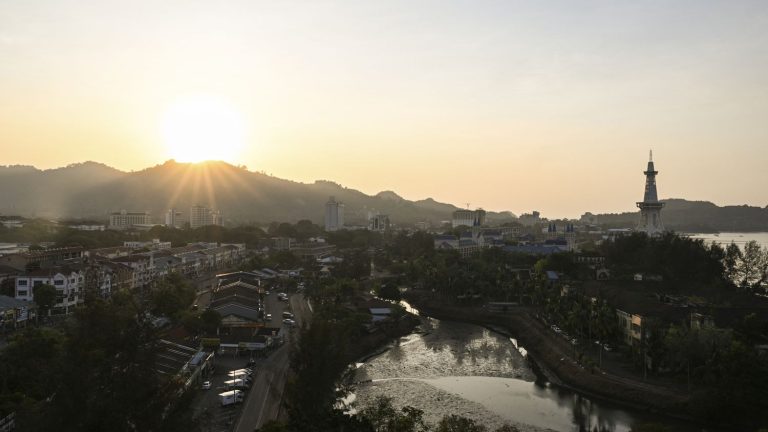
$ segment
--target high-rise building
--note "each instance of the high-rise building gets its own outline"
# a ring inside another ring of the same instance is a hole
[[[651,236],[659,235],[664,232],[664,228],[661,216],[661,210],[665,204],[658,200],[655,176],[659,173],[655,170],[651,150],[647,169],[644,173],[646,177],[645,191],[643,202],[636,202],[641,214],[637,230],[644,232]]]
[[[222,225],[222,215],[220,211],[214,210],[204,206],[198,205],[190,207],[189,219],[190,227],[192,229],[210,225]]]
[[[109,224],[111,229],[127,229],[135,226],[150,225],[151,221],[150,212],[129,212],[126,210],[122,210],[119,212],[114,212],[110,214]]]
[[[181,219],[182,213],[178,211],[174,208],[167,210],[165,217],[165,224],[167,227],[178,228],[182,226],[182,221]]]
[[[336,231],[343,228],[344,224],[344,205],[336,201],[334,196],[331,196],[325,206],[325,231]]]
[[[452,227],[455,228],[459,226],[479,227],[484,225],[485,223],[486,212],[482,209],[472,210],[457,210],[453,212],[452,219]]]

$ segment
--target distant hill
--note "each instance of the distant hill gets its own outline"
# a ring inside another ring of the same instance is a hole
[[[738,232],[759,231],[768,231],[768,208],[763,208],[744,205],[740,206],[725,206],[721,207],[706,201],[689,201],[682,199],[661,200],[666,203],[661,215],[666,228],[677,231],[690,232],[723,232],[734,231]],[[614,227],[634,227],[639,219],[639,211],[616,214],[597,214],[598,223]]]
[[[191,205],[200,204],[222,210],[226,224],[231,224],[309,219],[319,224],[323,224],[324,206],[330,195],[345,204],[345,220],[352,224],[364,224],[369,211],[388,214],[392,222],[398,224],[410,224],[420,221],[428,221],[434,224],[451,219],[451,213],[459,207],[428,199],[410,202],[390,190],[371,196],[330,181],[318,181],[308,184],[281,179],[241,168],[222,162],[209,162],[202,164],[191,164],[169,161],[163,164],[135,172],[124,172],[99,163],[87,162],[50,170],[41,170],[27,166],[0,166],[0,214],[11,214],[31,217],[107,219],[108,212],[124,209],[131,211],[150,211],[156,223],[161,223],[168,208],[176,208],[186,216]],[[488,212],[488,221],[501,223],[513,220],[515,216],[508,212],[497,213]]]

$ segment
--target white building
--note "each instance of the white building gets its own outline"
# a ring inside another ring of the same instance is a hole
[[[344,225],[344,205],[336,201],[334,196],[331,196],[325,206],[325,231],[336,231],[342,229]]]
[[[485,223],[486,212],[482,209],[472,210],[457,210],[453,212],[452,221],[452,227],[455,228],[460,226],[479,227],[484,225]]]
[[[183,225],[182,217],[182,213],[178,211],[174,208],[167,210],[165,217],[165,226],[173,228],[181,228]]]
[[[140,249],[145,248],[151,250],[157,250],[170,249],[172,246],[171,242],[165,242],[158,239],[152,239],[152,241],[145,242],[139,241],[124,241],[123,246],[128,248],[135,249]]]
[[[16,299],[24,301],[34,301],[34,291],[35,287],[45,284],[54,286],[57,292],[57,297],[56,302],[50,312],[52,314],[67,314],[71,312],[74,307],[84,302],[85,272],[81,269],[76,269],[62,268],[58,269],[43,269],[25,273],[16,277],[15,294]]]
[[[121,210],[120,212],[114,212],[110,214],[109,224],[112,229],[127,229],[136,226],[144,226],[151,225],[151,218],[149,212],[129,212],[125,210]]]
[[[369,214],[369,219],[368,217],[369,224],[368,228],[372,231],[384,232],[390,229],[390,221],[388,215],[380,214],[373,215]]]
[[[204,206],[197,205],[191,207],[189,215],[190,228],[192,229],[210,225],[222,225],[222,215],[220,211],[214,210]]]

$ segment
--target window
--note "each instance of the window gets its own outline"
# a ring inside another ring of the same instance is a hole
[[[26,297],[28,295],[28,291],[26,290],[21,290],[17,291],[17,296],[20,297]]]
[[[17,282],[17,286],[28,286],[28,280],[24,279],[18,279]]]
[[[64,283],[64,281],[62,280],[55,280],[54,283],[55,286],[62,286]]]
[[[42,281],[36,280],[38,281],[34,281],[33,286],[35,287],[39,286],[43,284],[43,281]]]

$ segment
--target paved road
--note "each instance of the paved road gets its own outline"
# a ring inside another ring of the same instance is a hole
[[[278,419],[281,410],[283,394],[288,371],[291,345],[290,340],[297,329],[284,327],[287,332],[286,343],[260,365],[251,391],[246,400],[244,408],[235,430],[239,432],[250,432],[260,427],[269,421]],[[294,314],[298,325],[308,324],[311,318],[311,310],[302,295],[292,295],[290,299],[290,309]],[[273,322],[280,322],[282,312],[288,309],[286,304],[276,300],[276,296],[273,292],[267,299],[267,312],[273,313]]]

